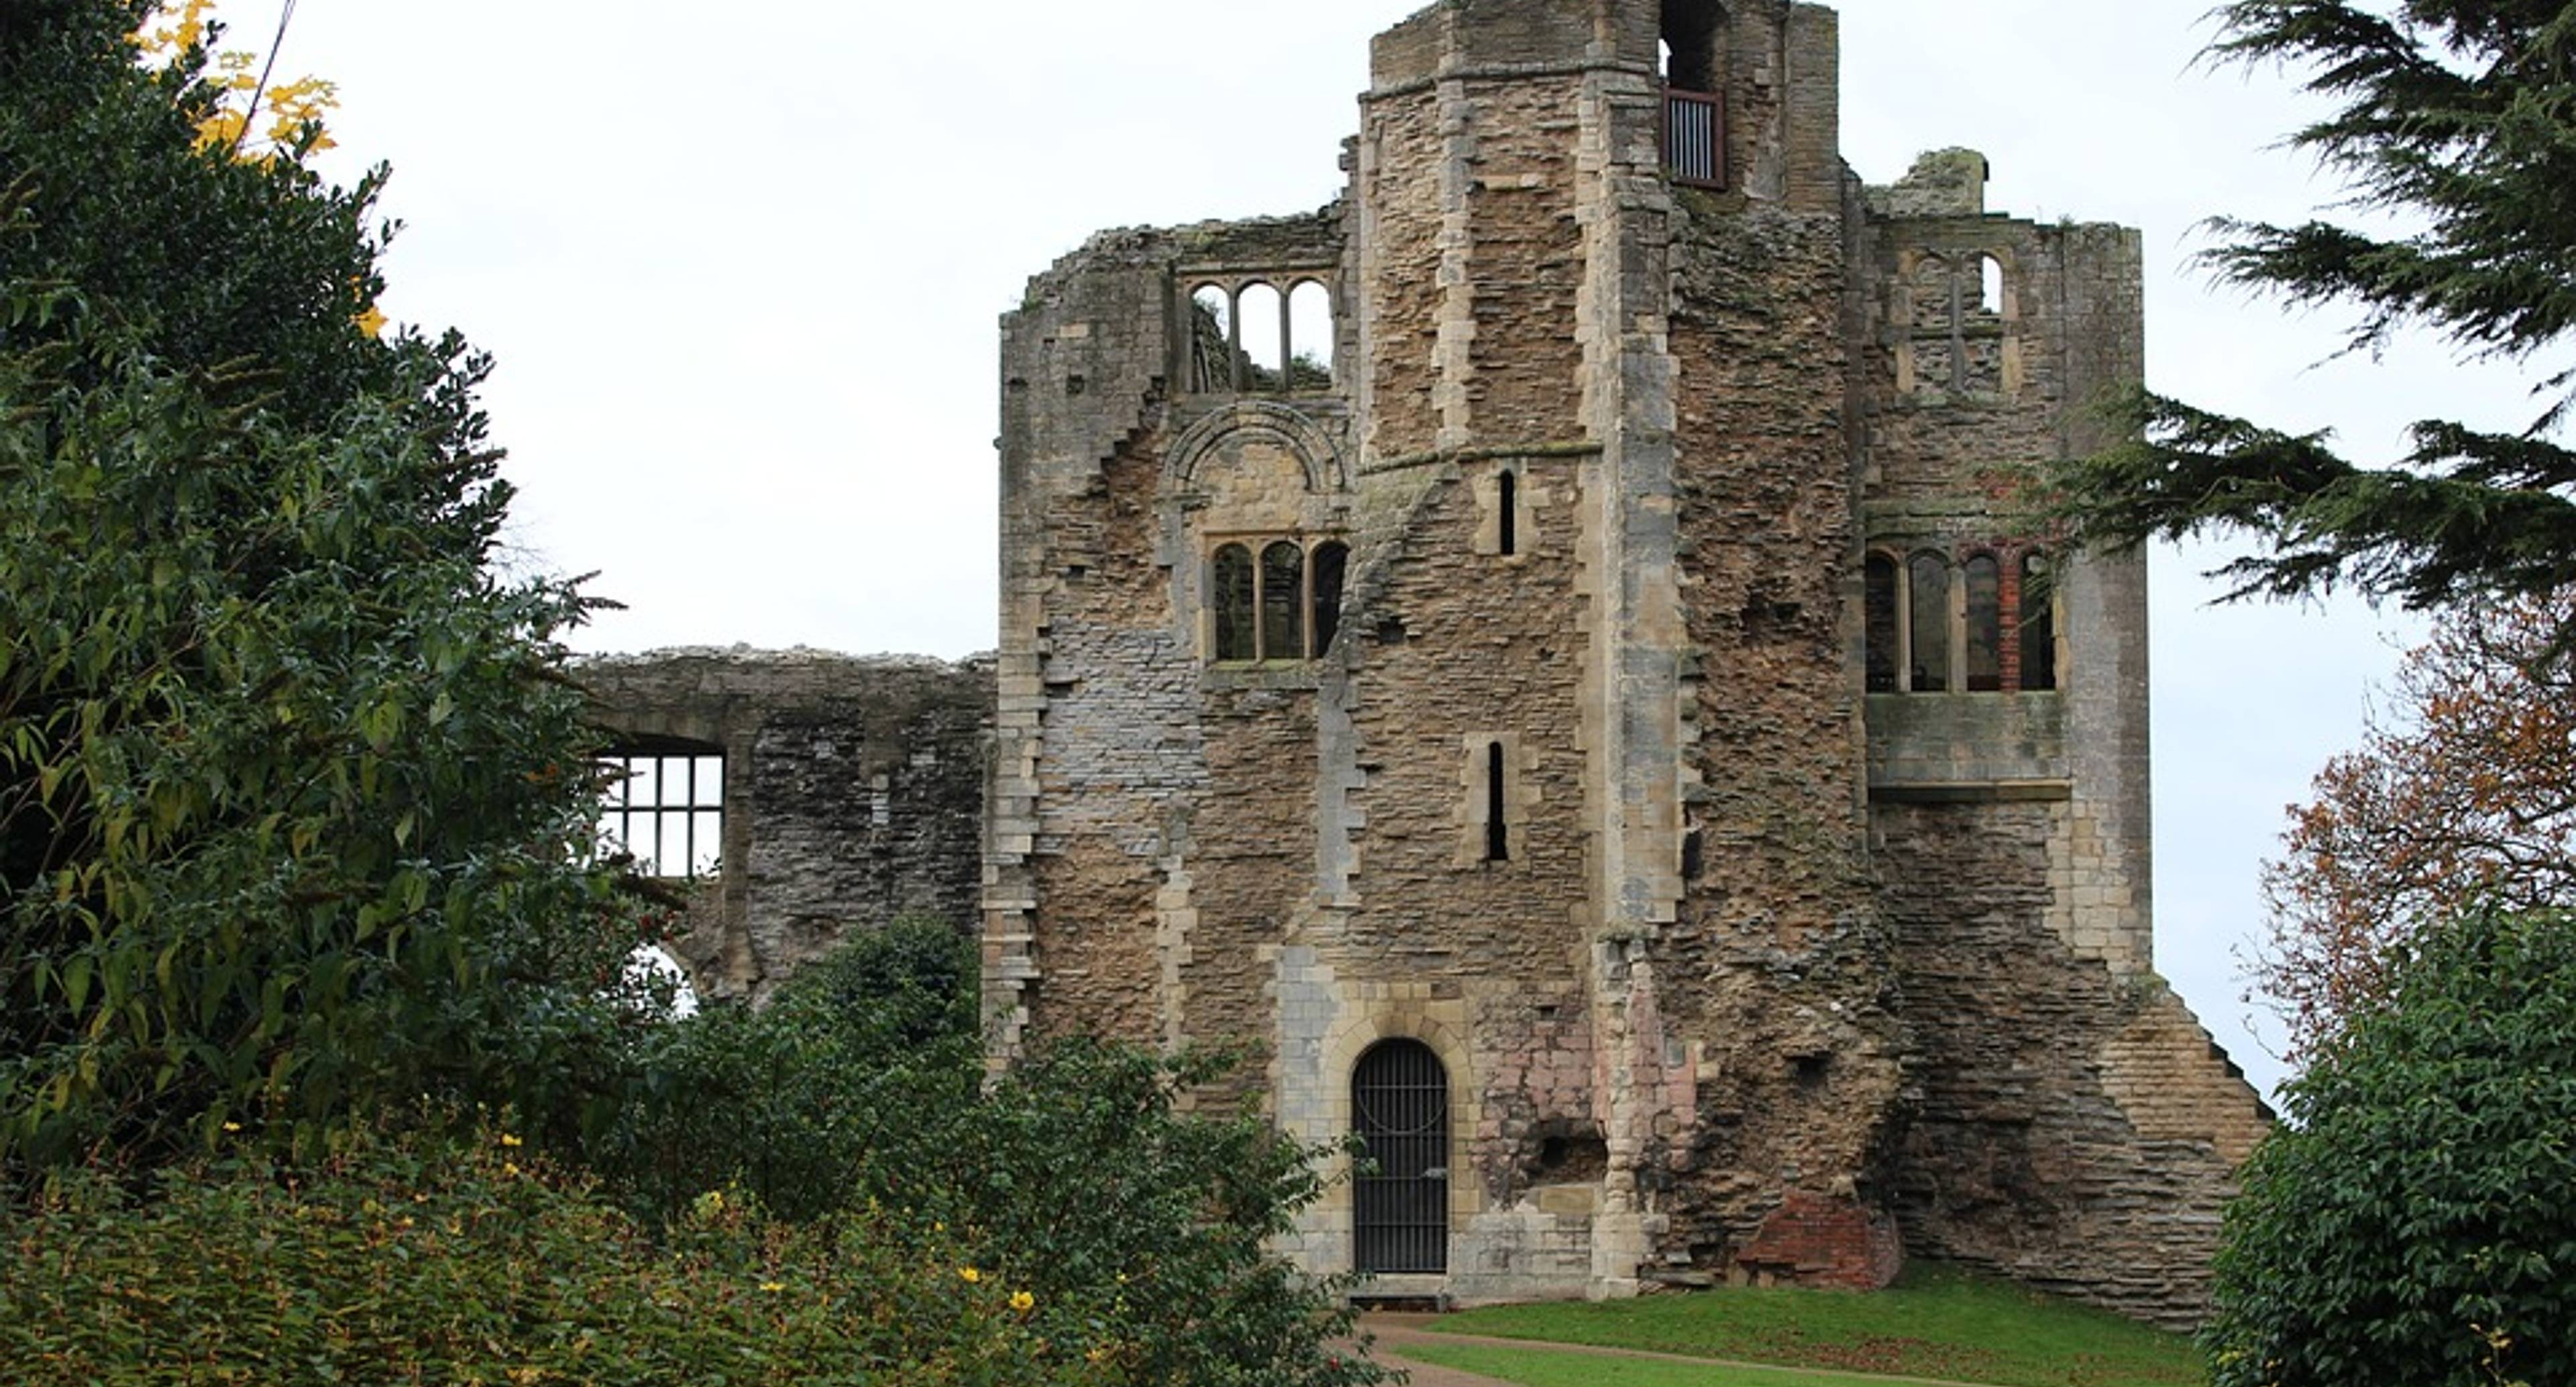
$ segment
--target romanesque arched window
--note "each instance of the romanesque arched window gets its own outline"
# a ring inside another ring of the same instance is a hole
[[[1333,382],[1335,335],[1331,287],[1321,277],[1307,276],[1248,277],[1222,282],[1201,282],[1191,287],[1186,304],[1186,340],[1183,347],[1191,389],[1201,393],[1288,393],[1329,391]]]
[[[1873,552],[1865,559],[1864,582],[1864,630],[1866,691],[1873,693],[1890,693],[1898,691],[1902,654],[1900,635],[1899,575],[1895,560],[1886,554]]]
[[[1235,314],[1239,326],[1238,345],[1242,367],[1241,389],[1253,392],[1279,392],[1287,387],[1288,323],[1283,295],[1276,286],[1258,281],[1242,286],[1236,293]]]
[[[1323,540],[1309,548],[1304,540],[1285,538],[1223,539],[1210,554],[1206,600],[1210,623],[1211,658],[1220,664],[1303,660],[1321,657],[1338,633],[1339,615],[1347,575],[1349,550],[1341,540]]]
[[[1940,692],[1949,689],[1950,633],[1949,571],[1946,560],[1939,554],[1917,553],[1907,565],[1910,602],[1909,688],[1915,692]]]
[[[2038,551],[2018,554],[2009,566],[1995,552],[1979,550],[1954,567],[1946,553],[1918,551],[1901,564],[1892,554],[1873,550],[1865,556],[1863,582],[1864,679],[1867,693],[2037,692],[2057,689],[2059,672],[2050,559]]]
[[[1215,659],[1227,662],[1258,659],[1256,586],[1251,554],[1246,545],[1229,543],[1219,547],[1212,558],[1210,604],[1213,613]]]
[[[1971,692],[1993,692],[2003,689],[2003,634],[2001,570],[1995,556],[1981,553],[1970,557],[1962,568],[1965,616],[1965,688]]]
[[[1336,637],[1348,557],[1348,547],[1340,541],[1325,541],[1314,548],[1311,560],[1312,603],[1310,624],[1313,654],[1319,657],[1327,653]]]
[[[1287,353],[1286,390],[1297,392],[1329,390],[1333,385],[1334,331],[1330,289],[1317,279],[1303,279],[1292,286],[1288,298],[1287,335],[1283,348]]]
[[[1261,658],[1273,660],[1292,660],[1306,657],[1304,618],[1308,600],[1303,549],[1294,541],[1280,540],[1263,547],[1260,566]]]
[[[2017,596],[2019,653],[2018,688],[2042,692],[2058,688],[2054,574],[2050,558],[2041,552],[2021,555]]]

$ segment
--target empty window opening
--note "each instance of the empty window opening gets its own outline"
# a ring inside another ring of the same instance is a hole
[[[1898,690],[1897,672],[1901,665],[1898,574],[1894,559],[1884,554],[1872,553],[1865,560],[1864,583],[1864,627],[1866,690],[1872,693],[1891,693]]]
[[[1261,658],[1275,660],[1294,660],[1306,656],[1303,619],[1307,596],[1304,585],[1304,553],[1297,543],[1283,540],[1268,544],[1262,552],[1260,576]]]
[[[1947,563],[1937,554],[1918,554],[1909,563],[1910,595],[1910,690],[1917,692],[1939,692],[1948,690],[1950,601]]]
[[[1390,1039],[1369,1048],[1354,1068],[1351,1084],[1354,1130],[1361,1147],[1353,1184],[1355,1270],[1363,1273],[1394,1274],[1442,1273],[1446,1268],[1449,1190],[1449,1093],[1445,1068],[1430,1047],[1411,1039]]]
[[[721,867],[724,757],[711,749],[692,747],[682,750],[656,749],[616,753],[605,758],[609,781],[604,791],[600,836],[605,851],[630,855],[638,872],[651,877],[682,878],[714,875]]]
[[[1217,549],[1212,566],[1211,603],[1214,612],[1216,658],[1221,661],[1250,661],[1258,657],[1254,574],[1250,551],[1241,544],[1226,544]]]
[[[1485,828],[1484,859],[1489,862],[1504,862],[1510,859],[1508,823],[1506,809],[1507,792],[1506,749],[1502,742],[1489,743],[1486,753],[1485,778]]]
[[[1991,692],[2003,689],[2002,632],[2002,599],[1999,564],[1993,556],[1982,554],[1971,557],[1964,566],[1966,689],[1972,692]]]
[[[1557,1117],[1536,1122],[1529,1138],[1522,1139],[1519,1162],[1521,1177],[1532,1185],[1584,1184],[1598,1182],[1608,1173],[1607,1145],[1596,1124]]]
[[[1237,293],[1236,310],[1239,334],[1241,389],[1257,392],[1275,392],[1285,388],[1288,322],[1280,290],[1264,282],[1246,285]]]
[[[2022,556],[2019,567],[2020,579],[2018,596],[2019,688],[2031,691],[2049,691],[2058,688],[2056,631],[2054,622],[2055,580],[2049,556],[2035,553]]]
[[[1497,541],[1499,553],[1508,556],[1517,553],[1517,529],[1516,525],[1517,485],[1515,473],[1507,469],[1498,473],[1496,485],[1497,505]]]
[[[1203,285],[1191,292],[1189,312],[1189,364],[1196,389],[1207,393],[1239,389],[1239,347],[1233,335],[1234,316],[1231,297],[1225,288],[1215,285]]]
[[[1298,282],[1289,293],[1286,349],[1288,353],[1286,388],[1291,391],[1324,391],[1332,386],[1335,344],[1330,290],[1323,283],[1311,279]]]
[[[1719,76],[1724,64],[1723,48],[1726,17],[1722,6],[1711,0],[1665,0],[1661,7],[1659,50],[1663,77],[1667,86],[1697,93],[1714,93],[1722,87]]]
[[[1337,633],[1348,554],[1348,547],[1339,541],[1328,541],[1315,547],[1311,562],[1313,651],[1319,657],[1328,652]]]
[[[2004,303],[2004,273],[2001,261],[1992,255],[1980,255],[1973,258],[1978,268],[1978,297],[1974,305],[1974,313],[1986,317],[1996,317],[2002,314]]]
[[[1254,539],[1222,541],[1211,554],[1206,593],[1212,659],[1220,663],[1303,660],[1322,656],[1338,632],[1340,607],[1346,583],[1349,548],[1339,540],[1322,541],[1310,551],[1300,539]]]

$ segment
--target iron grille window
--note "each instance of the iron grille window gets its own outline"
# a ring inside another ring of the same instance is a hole
[[[1354,1071],[1352,1083],[1354,1119],[1363,1147],[1363,1162],[1353,1188],[1356,1269],[1364,1273],[1445,1273],[1448,1229],[1449,1094],[1445,1069],[1430,1048],[1415,1040],[1384,1041],[1365,1052]]]
[[[1725,183],[1723,102],[1714,94],[1667,89],[1665,96],[1664,141],[1665,164],[1675,182],[1721,189]]]
[[[710,753],[629,752],[606,758],[611,782],[607,787],[600,828],[604,848],[633,855],[638,871],[648,876],[677,878],[715,875],[721,864],[724,757]]]

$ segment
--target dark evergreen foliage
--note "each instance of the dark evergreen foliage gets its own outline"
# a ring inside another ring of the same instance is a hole
[[[2474,359],[2511,361],[2539,371],[2537,416],[2524,432],[2497,434],[2438,419],[2415,425],[2408,454],[2392,469],[2360,468],[2338,456],[2327,434],[2289,435],[2148,394],[2126,402],[2137,443],[2050,470],[2055,510],[2083,540],[2115,547],[2207,530],[2243,530],[2264,548],[2223,568],[2237,595],[2295,596],[2344,587],[2421,609],[2489,596],[2544,593],[2576,583],[2576,453],[2555,440],[2575,399],[2576,367],[2560,359],[2576,317],[2576,4],[2431,0],[2376,7],[2337,0],[2240,0],[2223,8],[2216,59],[2289,64],[2338,109],[2289,137],[2349,183],[2357,206],[2394,212],[2421,231],[2385,239],[2320,219],[2290,228],[2221,218],[2211,224],[2222,243],[2205,257],[2223,281],[2301,304],[2342,304],[2360,312],[2348,345],[2366,351],[2405,327],[2429,327]]]
[[[2357,1383],[2474,1387],[2576,1382],[2576,1206],[2568,1198],[2576,1173],[2576,919],[2561,913],[2481,912],[2417,933],[2394,961],[2387,993],[2359,1008],[2283,1093],[2290,1123],[2264,1142],[2244,1173],[2244,1194],[2229,1208],[2213,1320],[2203,1333],[2217,1387],[2344,1387]]]

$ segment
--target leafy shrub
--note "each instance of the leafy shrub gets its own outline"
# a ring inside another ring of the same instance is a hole
[[[937,922],[912,921],[865,933],[794,979],[767,1008],[715,1007],[644,1040],[629,1108],[584,1144],[589,1160],[648,1217],[675,1216],[706,1188],[737,1185],[783,1216],[819,1220],[856,1216],[918,1246],[946,1248],[1033,1294],[1036,1331],[1053,1342],[1088,1341],[1138,1382],[1333,1385],[1381,1380],[1373,1364],[1335,1355],[1327,1344],[1349,1327],[1330,1286],[1303,1276],[1266,1249],[1318,1190],[1311,1153],[1279,1138],[1255,1118],[1182,1113],[1180,1096],[1219,1073],[1220,1063],[1091,1042],[1065,1042],[1012,1069],[988,1086],[974,1021],[974,944]]]
[[[658,1238],[583,1180],[566,1177],[491,1131],[466,1146],[364,1135],[346,1152],[299,1174],[240,1158],[170,1171],[157,1197],[139,1202],[92,1173],[71,1174],[32,1209],[0,1218],[0,1360],[38,1380],[127,1387],[183,1381],[212,1384],[326,1380],[374,1383],[604,1384],[637,1387],[844,1382],[992,1387],[1131,1382],[1111,1343],[1056,1333],[1031,1292],[948,1247],[896,1238],[863,1217],[792,1223],[770,1219],[745,1197],[710,1191]]]
[[[568,1122],[557,1132],[647,1219],[673,1218],[707,1188],[738,1186],[784,1219],[813,1218],[899,1188],[909,1171],[938,1168],[951,1159],[949,1121],[974,1105],[983,1070],[976,1033],[972,944],[951,927],[929,920],[902,920],[881,930],[862,931],[833,954],[801,971],[765,1008],[712,1004],[687,1021],[643,1030],[632,1036],[621,1106],[579,1128]]]
[[[147,1165],[193,1149],[232,1119],[314,1150],[355,1115],[432,1090],[490,1098],[563,1094],[560,1043],[601,1044],[617,1018],[594,1005],[600,975],[632,942],[587,855],[597,805],[583,701],[565,678],[562,637],[586,608],[570,584],[506,579],[489,569],[510,496],[473,395],[484,368],[455,338],[374,337],[362,317],[379,289],[372,178],[337,191],[291,155],[247,163],[196,143],[215,96],[190,57],[161,72],[139,68],[127,37],[149,7],[140,0],[16,0],[0,9],[0,802],[0,1178],[106,1151]]]
[[[2212,1321],[2203,1334],[2218,1387],[2336,1387],[2369,1381],[2427,1386],[2576,1383],[2576,1217],[2576,961],[2576,918],[2560,912],[2488,912],[2420,930],[2393,963],[2387,995],[2362,1006],[2283,1092],[2290,1120],[2260,1147],[2244,1173],[2244,1195],[2229,1208]]]

